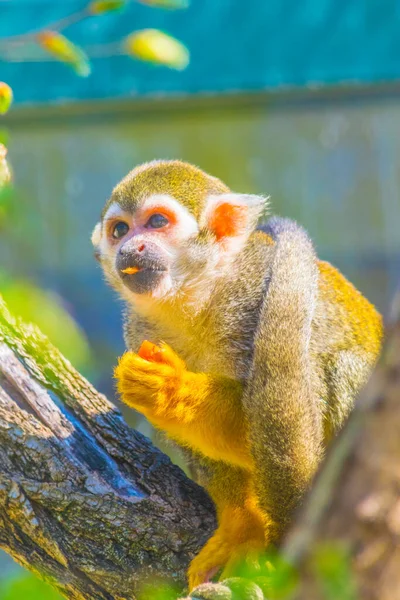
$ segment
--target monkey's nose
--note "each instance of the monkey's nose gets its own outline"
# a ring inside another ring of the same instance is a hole
[[[137,245],[129,245],[124,244],[119,250],[119,254],[123,256],[129,254],[142,253],[145,249],[146,248],[145,243],[142,242]]]

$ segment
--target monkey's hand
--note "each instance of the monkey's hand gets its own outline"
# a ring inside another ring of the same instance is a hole
[[[115,372],[119,392],[123,401],[143,414],[153,423],[161,427],[177,423],[184,417],[179,415],[183,408],[179,403],[179,391],[184,389],[188,384],[187,370],[183,361],[165,344],[158,346],[145,340],[137,353],[130,351],[124,354],[120,360]]]
[[[137,354],[131,351],[124,354],[120,360],[115,372],[118,383],[118,389],[123,401],[146,416],[152,424],[163,430],[172,438],[180,443],[198,451],[211,458],[250,468],[252,463],[248,449],[246,425],[241,406],[242,386],[239,382],[224,377],[187,371],[185,364],[169,346],[165,344],[158,346],[145,341]]]

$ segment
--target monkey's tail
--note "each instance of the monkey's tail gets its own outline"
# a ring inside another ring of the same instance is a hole
[[[245,393],[244,404],[251,434],[252,451],[255,464],[257,492],[262,509],[267,511],[276,527],[276,537],[280,536],[289,523],[291,514],[306,490],[320,460],[322,444],[322,419],[313,382],[316,370],[311,363],[310,348],[311,329],[318,293],[318,273],[317,260],[312,244],[304,230],[290,219],[272,218],[263,229],[275,240],[275,250],[266,297],[261,310],[258,329],[255,336],[253,361],[248,387]]]

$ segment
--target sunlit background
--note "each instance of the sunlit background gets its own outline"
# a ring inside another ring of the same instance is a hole
[[[15,103],[0,123],[0,139],[7,145],[15,182],[15,192],[0,215],[0,289],[14,313],[36,322],[98,389],[113,397],[112,367],[123,350],[120,303],[102,280],[101,271],[93,257],[89,238],[104,203],[117,181],[138,163],[155,158],[182,158],[223,179],[234,191],[270,194],[272,212],[299,220],[310,232],[320,257],[333,262],[382,312],[386,311],[400,272],[400,3],[395,0],[265,0],[196,0],[166,11],[158,6],[168,1],[126,2],[122,10],[80,20],[65,27],[63,34],[88,52],[93,73],[81,78],[70,66],[57,61],[29,38],[6,38],[46,28],[48,24],[85,9],[86,1],[0,0],[0,78],[13,88]],[[119,53],[118,43],[135,30],[158,28],[182,42],[191,54],[187,68],[171,69]],[[18,575],[8,558],[0,555],[0,583]],[[5,590],[1,598],[34,597],[33,587],[16,593]],[[149,427],[131,414],[126,417],[148,435],[153,435]],[[37,597],[44,598],[42,587]]]

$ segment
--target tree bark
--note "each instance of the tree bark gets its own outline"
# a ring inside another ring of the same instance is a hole
[[[73,368],[35,327],[24,325],[13,319],[0,299],[0,546],[20,563],[52,584],[69,599],[138,599],[143,581],[154,582],[156,578],[167,578],[183,589],[187,565],[216,527],[213,505],[204,491],[191,481],[143,436],[129,428],[116,408],[78,373]]]
[[[339,574],[332,571],[332,564],[339,559],[342,572],[342,594],[337,596],[344,599],[375,600],[400,600],[400,292],[393,305],[391,323],[387,330],[387,339],[380,361],[366,387],[360,396],[344,429],[330,450],[302,511],[292,529],[283,548],[285,557],[296,565],[301,575],[296,600],[313,600],[330,597],[327,588],[341,585],[332,581]],[[330,560],[330,564],[324,566],[324,555]]]

